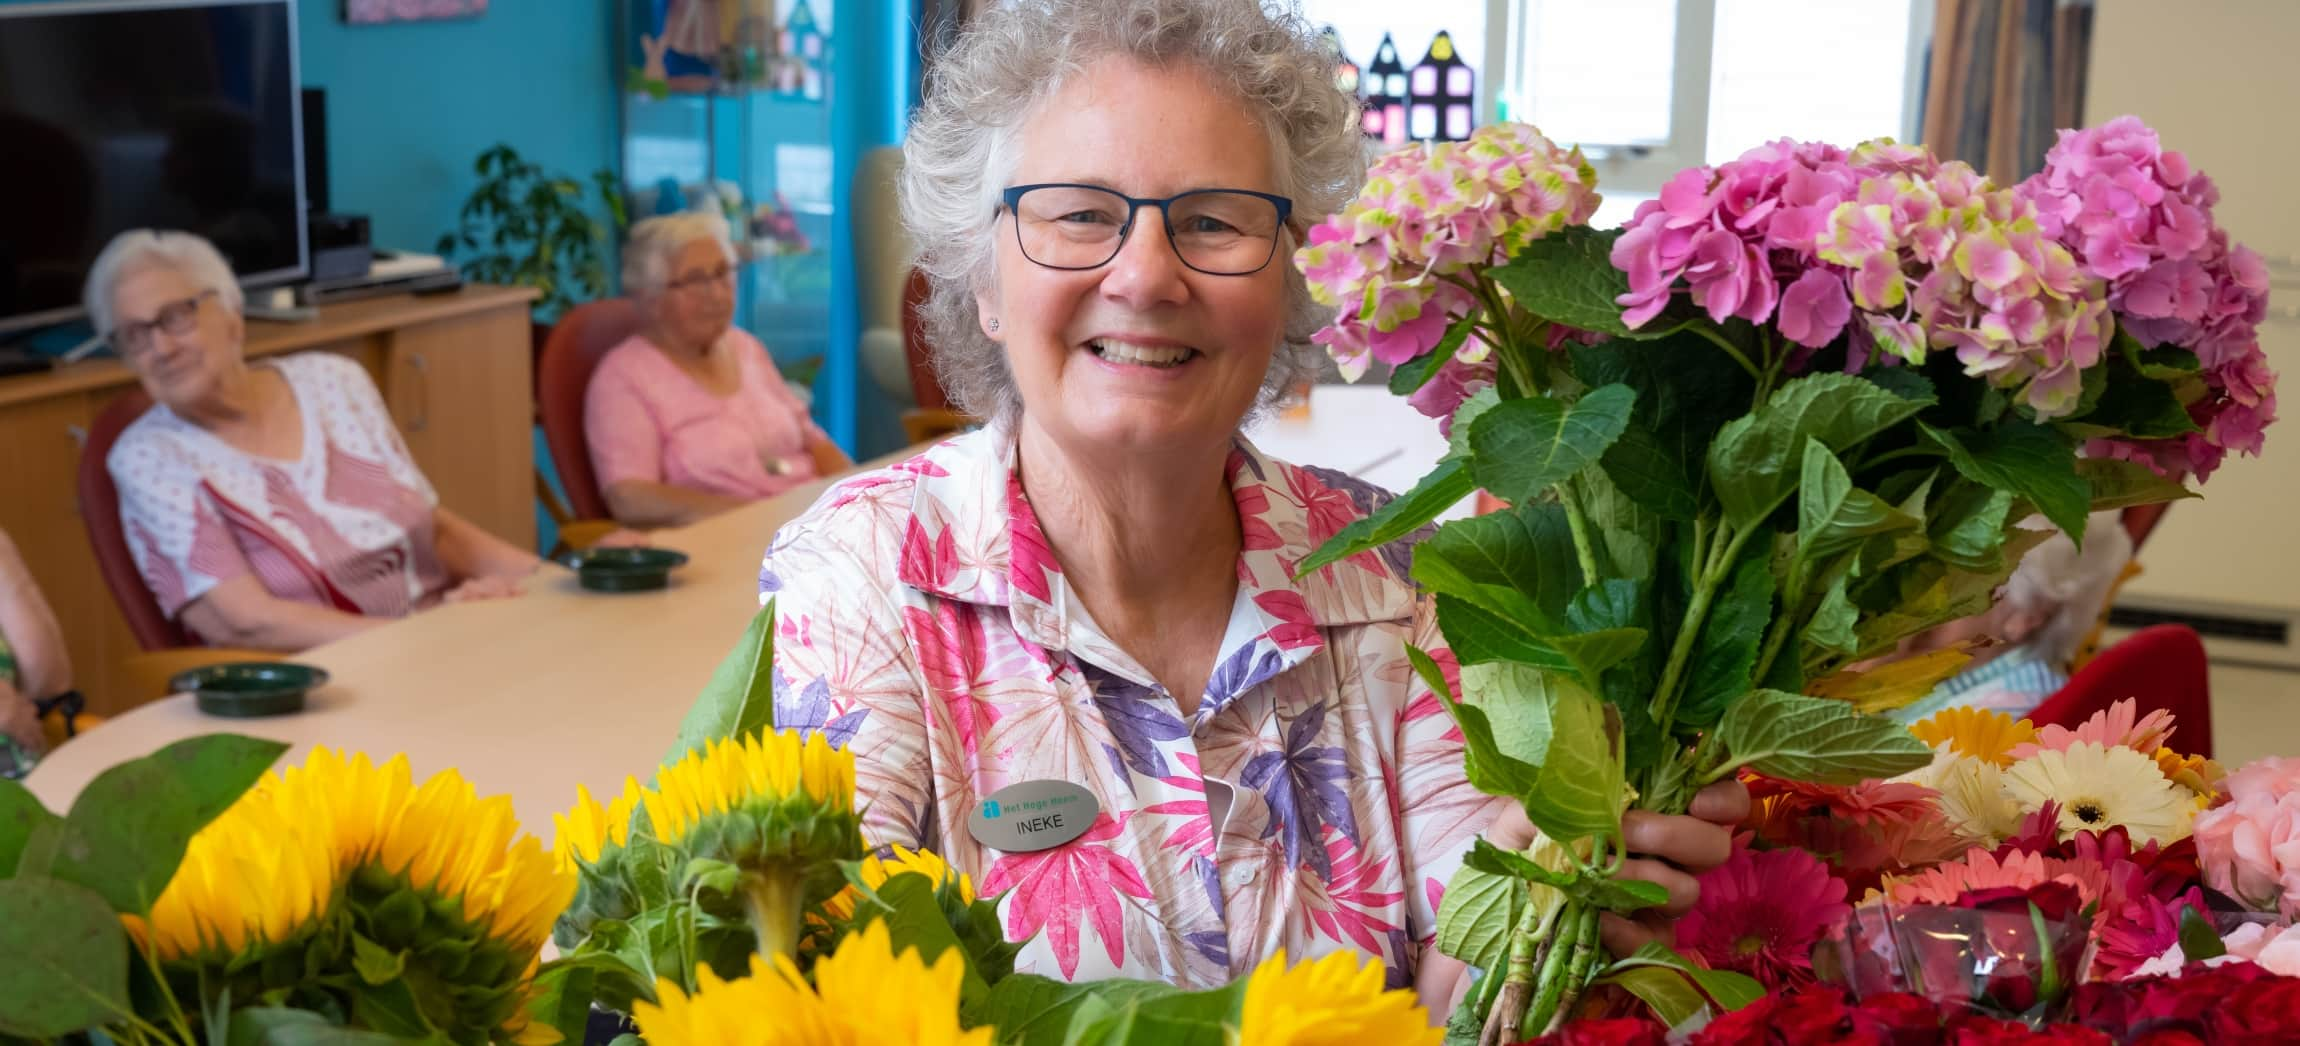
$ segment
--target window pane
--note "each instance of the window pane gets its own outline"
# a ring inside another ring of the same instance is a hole
[[[1782,137],[1826,141],[1848,147],[1873,137],[1901,137],[1906,94],[1910,0],[1716,0],[1706,158],[1709,163],[1724,162],[1761,143]]]
[[[1506,116],[1530,121],[1561,143],[1622,144],[1663,144],[1669,137],[1677,0],[1526,0],[1523,10],[1527,21],[1522,69]]]

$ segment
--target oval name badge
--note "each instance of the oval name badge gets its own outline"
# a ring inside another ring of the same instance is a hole
[[[969,832],[984,847],[1012,854],[1041,851],[1060,846],[1086,833],[1101,812],[1096,796],[1078,784],[1060,780],[1032,780],[1014,784],[985,797],[968,817]]]

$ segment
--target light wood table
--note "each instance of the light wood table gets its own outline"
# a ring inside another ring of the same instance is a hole
[[[357,750],[380,760],[405,752],[417,777],[458,768],[482,795],[511,794],[522,827],[547,842],[553,836],[552,816],[573,804],[577,784],[612,794],[627,774],[647,779],[672,744],[680,721],[713,671],[743,634],[755,612],[759,560],[776,528],[805,510],[829,483],[824,480],[683,529],[658,532],[655,543],[690,555],[664,591],[620,594],[587,593],[564,568],[545,566],[519,598],[441,606],[293,658],[326,669],[333,678],[298,716],[236,720],[206,716],[183,694],[135,709],[62,746],[37,766],[26,783],[43,804],[61,812],[95,774],[189,736],[225,731],[291,742],[281,764],[301,763],[315,745]],[[873,465],[898,461],[914,452],[906,450]]]

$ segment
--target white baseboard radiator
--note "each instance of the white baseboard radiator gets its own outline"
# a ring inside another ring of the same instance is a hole
[[[2185,624],[2199,632],[2211,661],[2300,671],[2300,610],[2211,601],[2192,601],[2152,596],[2127,595],[2110,610],[2104,642],[2111,642],[2140,628],[2163,623]]]

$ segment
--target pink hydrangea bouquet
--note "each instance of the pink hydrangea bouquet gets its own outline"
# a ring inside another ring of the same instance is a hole
[[[1920,697],[1962,665],[1956,649],[1871,668],[1915,632],[1983,610],[2020,555],[2050,531],[2021,524],[2037,515],[2080,541],[2089,512],[2187,497],[2231,449],[2255,454],[2274,411],[2273,380],[2254,336],[2266,292],[2259,262],[2214,225],[2212,184],[2135,120],[2064,134],[2035,179],[2005,187],[1917,146],[1772,142],[1725,164],[1682,171],[1621,230],[1592,229],[1597,180],[1582,156],[1517,123],[1385,156],[1355,202],[1315,227],[1296,259],[1318,301],[1336,310],[1318,339],[1352,377],[1384,364],[1390,387],[1446,428],[1451,452],[1411,490],[1340,534],[1301,567],[1310,571],[1407,536],[1480,488],[1511,507],[1442,526],[1414,547],[1412,574],[1433,596],[1459,680],[1429,657],[1417,663],[1459,721],[1474,785],[1518,800],[1544,836],[1525,852],[1479,843],[1443,897],[1439,946],[1484,973],[1456,1021],[1499,1043],[1554,1028],[1593,984],[1617,984],[1657,1005],[1727,1007],[1756,996],[1756,984],[1659,948],[1615,961],[1595,947],[1597,916],[1659,904],[1660,892],[1618,879],[1625,808],[1682,812],[1700,786],[1748,773],[1791,786],[1846,787],[1927,769],[1936,753],[1881,713]],[[1963,852],[1937,823],[1928,862]]]

